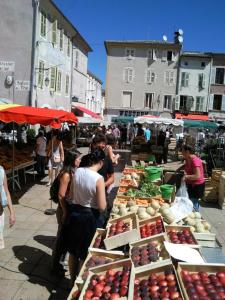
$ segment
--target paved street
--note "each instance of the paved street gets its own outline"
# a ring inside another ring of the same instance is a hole
[[[15,206],[17,221],[15,226],[9,230],[8,225],[8,221],[6,217],[5,240],[6,248],[0,251],[0,300],[10,300],[8,299],[19,300],[26,300],[30,299],[34,300],[47,299],[66,299],[69,292],[69,281],[68,277],[61,280],[50,274],[50,258],[55,235],[56,235],[57,225],[55,216],[48,216],[44,214],[45,209],[50,207],[49,196],[49,188],[45,185],[47,178],[42,182],[38,182],[30,187],[20,198],[18,202]],[[220,242],[225,250],[225,211],[214,208],[202,208],[202,212],[213,226]],[[121,174],[119,169],[116,175],[117,181]],[[84,153],[84,148],[80,150]]]

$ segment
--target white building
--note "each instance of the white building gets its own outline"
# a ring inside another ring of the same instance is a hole
[[[210,82],[211,62],[212,60],[209,54],[194,52],[183,52],[180,57],[177,87],[178,90],[175,102],[175,107],[176,117],[179,117],[180,113],[190,112],[190,114],[195,114],[195,119],[198,119],[198,114],[200,119],[205,118],[201,115],[206,115],[207,117],[209,98]],[[188,118],[188,116],[185,117]]]
[[[95,113],[101,116],[103,116],[104,105],[103,101],[102,92],[102,81],[95,76],[94,74],[89,71],[88,72],[87,77],[86,96],[86,107]]]

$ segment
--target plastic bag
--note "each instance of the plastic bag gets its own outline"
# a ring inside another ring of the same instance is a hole
[[[187,193],[187,188],[185,182],[182,182],[181,185],[176,194],[176,197],[189,198],[188,191]]]

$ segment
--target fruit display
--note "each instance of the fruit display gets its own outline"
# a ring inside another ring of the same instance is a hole
[[[156,235],[162,233],[166,232],[165,231],[164,225],[161,217],[160,216],[158,217],[148,219],[150,220],[144,221],[139,223],[141,238],[145,238]]]
[[[124,175],[131,174],[144,174],[145,173],[144,169],[140,168],[141,169],[131,168],[125,168],[123,172]]]
[[[179,264],[178,267],[178,273],[182,288],[183,287],[185,299],[190,300],[225,300],[225,265],[217,265],[207,264],[201,265]]]
[[[156,196],[161,195],[161,192],[159,186],[151,182],[145,182],[141,185],[140,189],[135,189],[131,188],[124,192],[124,193],[126,196],[139,197],[152,197]]]
[[[130,244],[130,255],[134,265],[136,268],[147,265],[153,263],[160,262],[162,261],[170,258],[169,255],[166,250],[164,244],[165,238],[166,237],[162,234],[154,238],[151,238],[136,242]]]
[[[166,232],[170,241],[175,244],[182,244],[197,245],[197,242],[192,233],[190,229],[190,227],[184,226],[166,226]]]
[[[201,214],[198,212],[193,212],[187,216],[184,220],[184,224],[185,224],[191,227],[191,231],[193,232],[200,233],[210,233],[211,227],[211,226],[209,223],[202,219]]]
[[[140,273],[135,276],[133,291],[133,300],[153,300],[151,299],[158,300],[183,300],[182,296],[176,276],[175,272],[172,265],[167,266],[169,267],[163,267],[154,269]]]
[[[87,300],[111,300],[120,299],[124,297],[123,299],[128,299],[128,294],[130,282],[131,264],[130,260],[128,259],[100,267],[95,268],[90,270],[95,274],[90,274],[85,284],[81,294],[80,299]]]
[[[130,174],[123,175],[125,176],[121,179],[125,178],[124,179],[130,180],[134,179],[138,181],[141,179],[141,174],[140,174],[133,172]]]
[[[111,225],[109,229],[108,237],[115,236],[115,235],[123,233],[130,230],[131,228],[130,220],[126,221],[120,220],[119,219],[116,223]]]
[[[172,212],[171,212],[169,208],[170,208],[169,204],[165,203],[160,209],[159,211],[163,218],[163,221],[168,224],[172,224],[174,222],[175,218],[175,217]]]

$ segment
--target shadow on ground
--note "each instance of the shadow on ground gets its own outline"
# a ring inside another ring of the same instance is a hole
[[[57,237],[53,236],[37,235],[33,237],[34,240],[43,245],[51,249],[53,249],[54,243],[56,238]]]
[[[24,274],[29,277],[27,281],[35,285],[39,285],[45,287],[49,292],[49,300],[57,300],[61,299],[62,300],[67,299],[70,291],[69,284],[69,280],[66,278],[60,278],[51,273],[50,265],[51,261],[51,256],[42,250],[40,249],[25,245],[23,246],[14,246],[13,249],[16,258],[20,260],[21,262],[18,267],[20,273]],[[28,299],[27,290],[22,288],[21,290],[21,294],[24,298]],[[29,295],[32,295],[32,291],[29,291]]]

